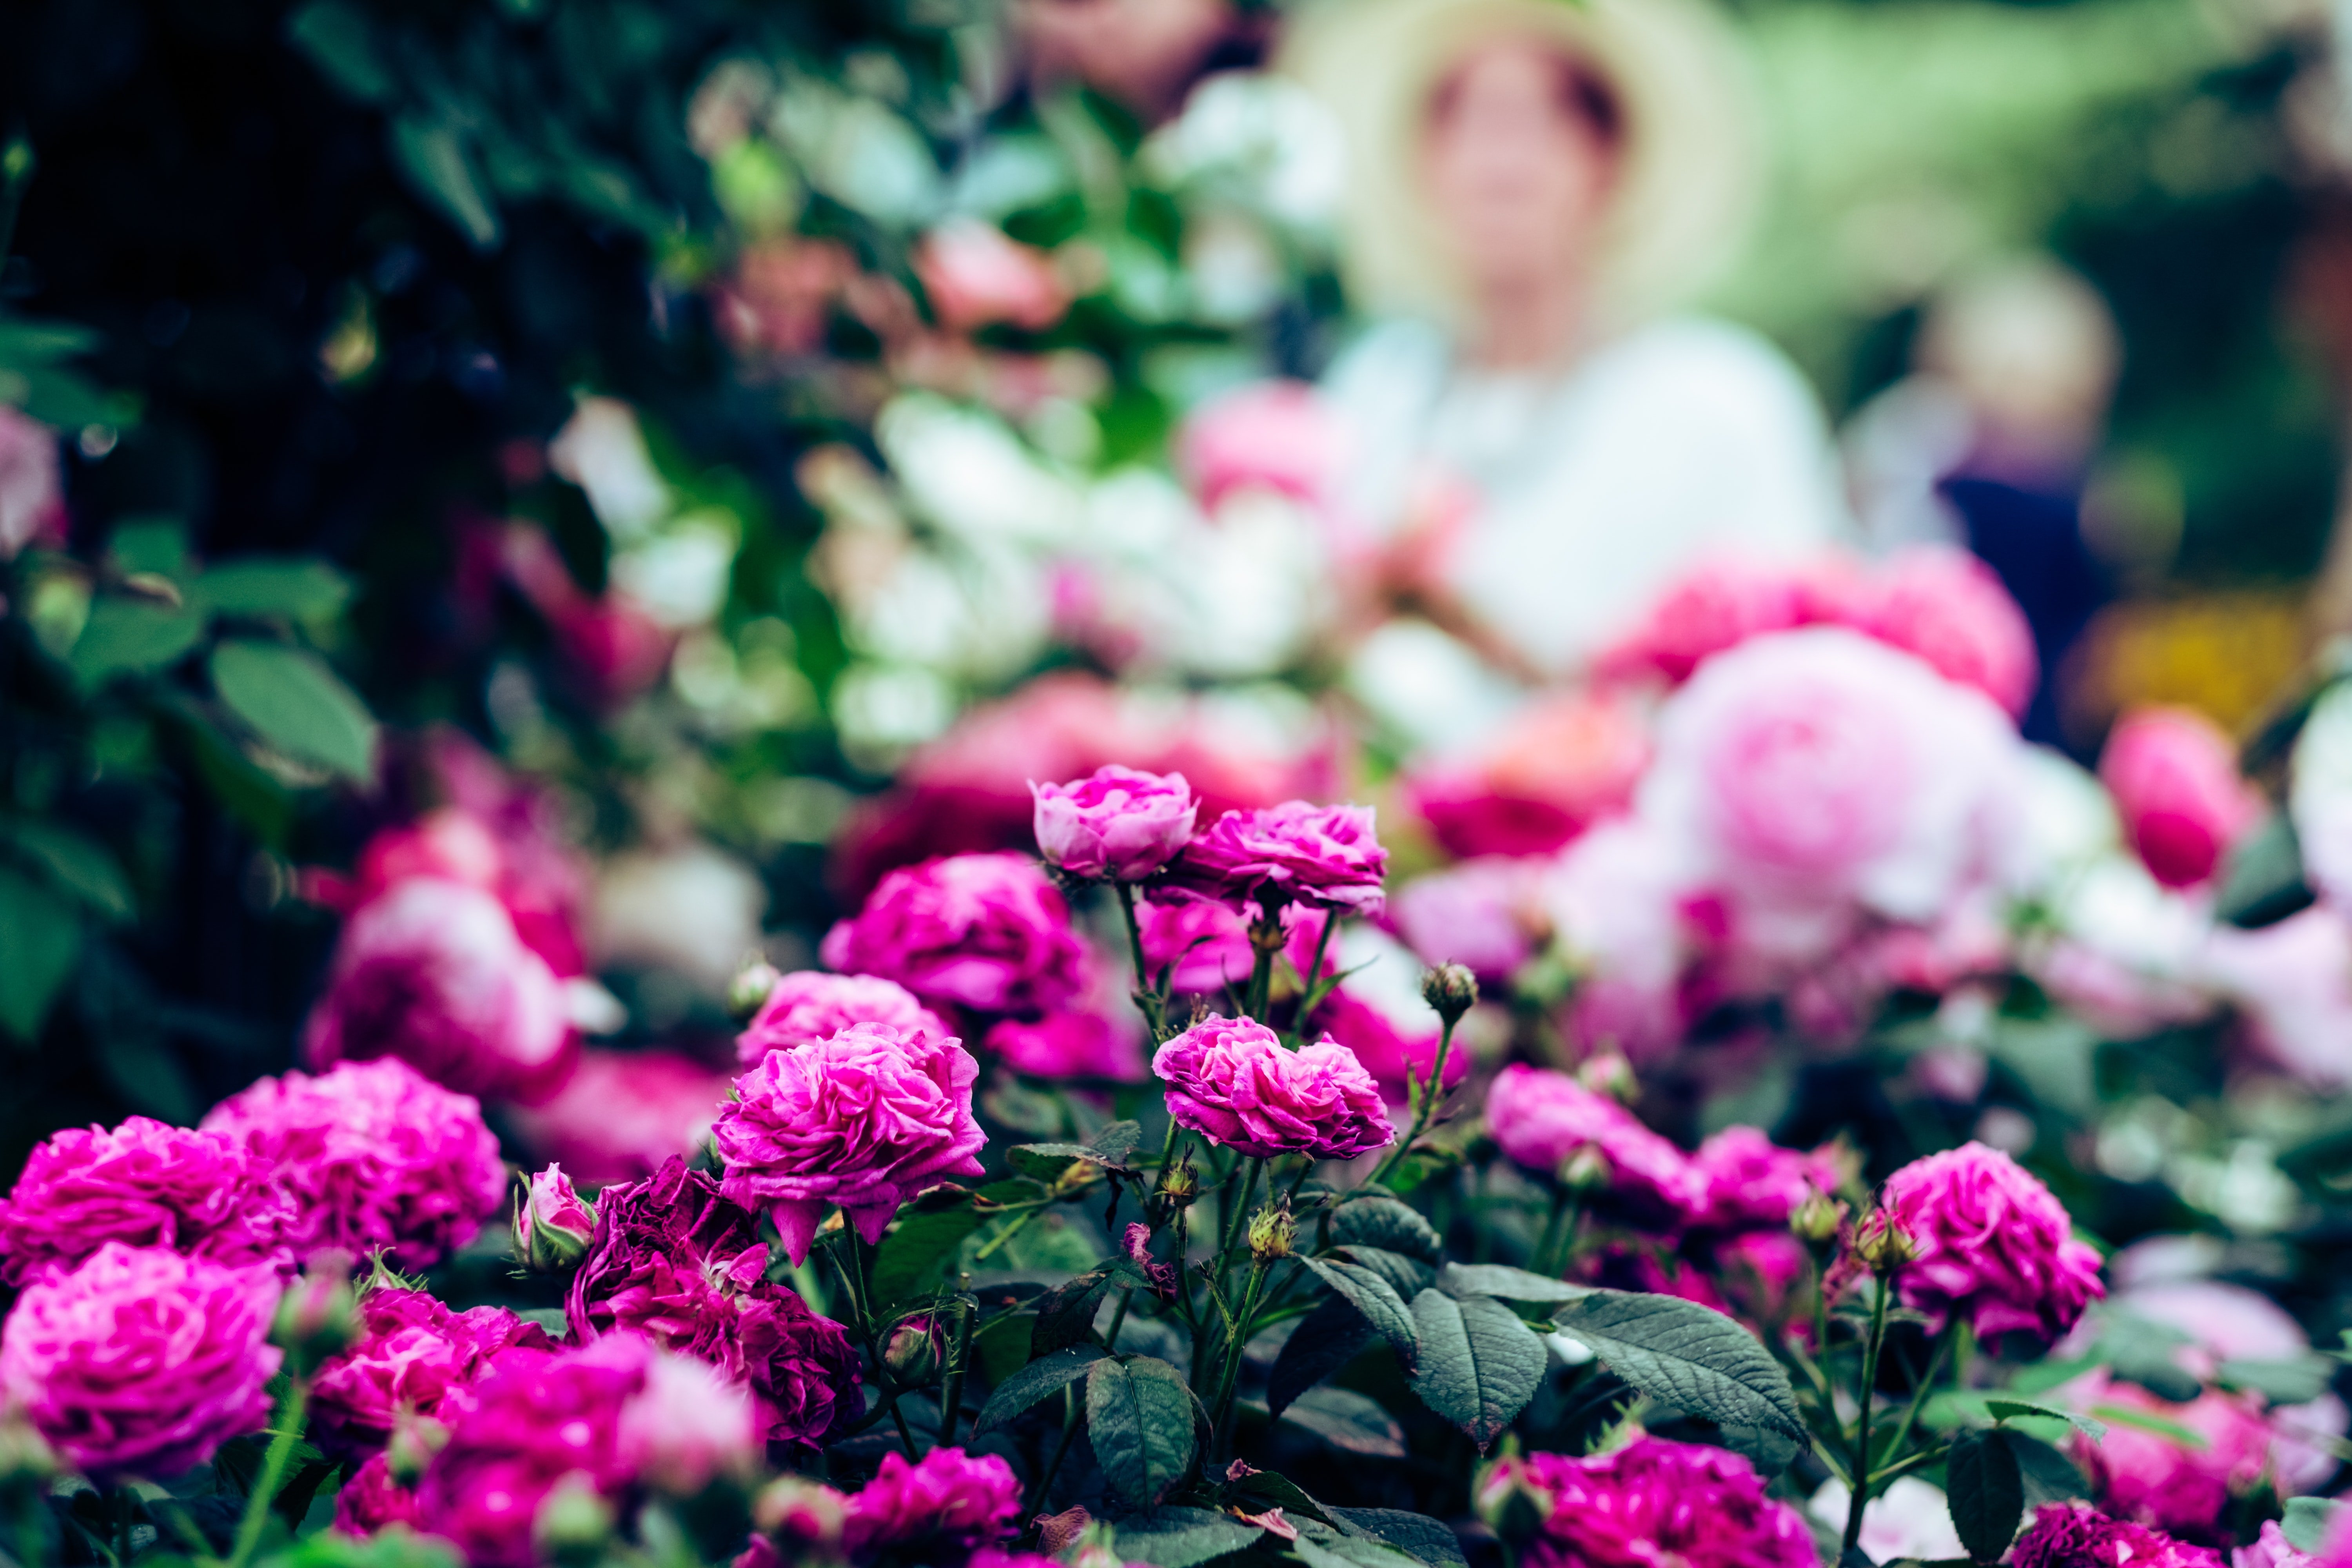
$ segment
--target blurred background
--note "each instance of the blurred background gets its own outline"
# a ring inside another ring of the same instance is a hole
[[[179,1121],[291,1056],[358,851],[376,830],[453,804],[497,824],[566,931],[601,1050],[667,1052],[697,1099],[727,1058],[726,980],[754,952],[789,968],[888,864],[1024,836],[1027,782],[1118,760],[1177,764],[1223,804],[1378,785],[1424,740],[1334,648],[1332,544],[1297,515],[1329,457],[1280,392],[1204,426],[1235,389],[1322,376],[1364,326],[1344,285],[1350,171],[1344,128],[1288,68],[1298,28],[1347,35],[1350,0],[1309,7],[1204,0],[26,0],[0,13],[0,548],[12,557],[0,657],[0,1023],[12,1038],[0,1169],[53,1127],[142,1111]],[[2340,528],[2352,382],[2352,125],[2336,10],[2289,0],[1749,0],[1724,13],[1758,117],[1739,196],[1758,221],[1710,264],[1709,310],[1759,331],[1798,365],[1841,444],[1841,532],[1859,550],[1937,537],[1977,545],[2023,600],[2045,658],[2037,735],[2088,757],[2123,708],[2176,702],[2244,735],[2352,620],[2352,530]]]

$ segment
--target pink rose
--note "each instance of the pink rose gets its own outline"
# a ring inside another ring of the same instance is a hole
[[[63,544],[67,530],[67,515],[61,490],[57,432],[5,404],[0,404],[0,562],[11,559],[33,543]]]
[[[1392,1143],[1396,1138],[1377,1085],[1349,1048],[1327,1038],[1294,1052],[1286,1049],[1270,1029],[1252,1019],[1207,1018],[1162,1045],[1153,1057],[1152,1070],[1166,1084],[1169,1110],[1179,1124],[1239,1153],[1265,1158],[1295,1151],[1314,1159],[1350,1159]]]
[[[2190,1336],[2188,1343],[2175,1347],[2172,1359],[2200,1378],[2210,1380],[2222,1361],[2288,1361],[2308,1354],[2311,1345],[2300,1324],[2271,1298],[2244,1287],[2205,1279],[2159,1279],[2133,1286],[2114,1300],[2113,1310],[2173,1327]],[[2124,1254],[2114,1259],[2120,1279]]]
[[[578,1066],[562,1089],[541,1104],[509,1106],[506,1119],[520,1141],[541,1159],[558,1161],[578,1180],[595,1184],[641,1179],[673,1156],[692,1153],[705,1140],[732,1082],[729,1075],[672,1052],[587,1048],[581,1051]]]
[[[1595,674],[1605,682],[1651,678],[1676,686],[1690,679],[1705,660],[1756,637],[1842,618],[1854,592],[1853,569],[1838,559],[1802,568],[1735,559],[1705,562],[1672,584],[1644,613],[1640,621],[1594,658]]]
[[[1543,907],[1545,861],[1491,857],[1467,861],[1411,881],[1390,900],[1387,916],[1399,939],[1426,963],[1461,963],[1489,984],[1504,982],[1532,956],[1539,942],[1549,933],[1550,921]]]
[[[1560,849],[1595,823],[1626,809],[1651,756],[1647,730],[1627,704],[1609,697],[1575,693],[1543,699],[1516,715],[1498,736],[1468,757],[1418,766],[1406,776],[1406,797],[1446,849],[1459,857],[1544,855]]]
[[[8,1197],[0,1201],[0,1282],[19,1287],[37,1273],[78,1263],[109,1241],[170,1249],[221,1263],[290,1265],[287,1238],[299,1226],[291,1197],[276,1184],[273,1164],[224,1133],[176,1128],[135,1115],[110,1131],[94,1127],[58,1131],[34,1149]]]
[[[2203,884],[2214,875],[2231,845],[2260,820],[2265,810],[2261,797],[2239,774],[2235,748],[2220,728],[2200,714],[2184,709],[2147,708],[2129,713],[2112,729],[2100,757],[2100,776],[2113,797],[2126,837],[2159,883],[2174,889]]]
[[[1373,808],[1291,802],[1261,810],[1227,812],[1196,836],[1169,870],[1175,890],[1239,907],[1253,905],[1270,913],[1292,903],[1370,915],[1381,912],[1387,853],[1375,837]]]
[[[2352,921],[2329,904],[2317,904],[2277,922],[2252,931],[2216,924],[2205,938],[2204,970],[2209,982],[2237,1007],[2243,1041],[2262,1056],[2316,1088],[2335,1089],[2352,1082]]]
[[[350,915],[337,947],[326,992],[310,1015],[305,1036],[305,1056],[315,1069],[343,1060],[404,1059],[435,1080],[467,1093],[525,1096],[554,1089],[572,1068],[575,1041],[562,984],[540,956],[523,945],[503,904],[483,889],[436,878],[416,877],[398,881]]]
[[[362,1296],[359,1334],[352,1345],[320,1365],[312,1385],[309,1436],[325,1451],[340,1458],[356,1458],[385,1447],[404,1415],[436,1417],[448,1395],[470,1384],[498,1354],[514,1346],[551,1349],[547,1332],[501,1307],[487,1306],[457,1312],[422,1289],[379,1286]]]
[[[1570,1040],[1587,1049],[1615,1048],[1639,1063],[1672,1048],[1683,1037],[1694,1008],[1685,984],[1686,966],[1695,954],[1687,876],[1679,844],[1653,824],[1635,818],[1606,822],[1578,840],[1546,876],[1542,895],[1545,921],[1555,935],[1556,951],[1581,974],[1563,1020]]]
[[[1310,384],[1271,380],[1241,387],[1205,401],[1186,417],[1176,437],[1176,463],[1203,510],[1213,514],[1227,495],[1251,489],[1271,489],[1310,506],[1324,504],[1346,455],[1346,433]]]
[[[1035,805],[1034,834],[1044,859],[1075,877],[1140,881],[1161,869],[1192,838],[1199,808],[1182,774],[1155,774],[1108,764],[1075,784],[1031,784]]]
[[[1146,1072],[1139,1033],[1094,1011],[1075,1009],[1049,1015],[1036,1021],[1005,1018],[992,1025],[982,1041],[985,1049],[996,1054],[1019,1073],[1045,1079],[1108,1079],[1122,1082],[1140,1082]]]
[[[950,331],[965,332],[1003,321],[1035,332],[1059,321],[1069,304],[1069,292],[1046,253],[1010,239],[998,228],[976,220],[957,218],[929,231],[916,248],[913,264],[937,321]]]
[[[804,1260],[821,1218],[835,1204],[868,1243],[877,1243],[901,1203],[945,1177],[982,1174],[978,1153],[985,1139],[971,1109],[977,1065],[955,1039],[908,1034],[882,1025],[859,1024],[814,1045],[772,1053],[736,1081],[737,1099],[721,1109],[712,1140],[727,1168],[721,1190],[730,1202],[768,1211],[794,1264]]]
[[[772,1051],[822,1040],[856,1023],[881,1023],[898,1029],[945,1037],[954,1032],[903,986],[890,980],[866,974],[838,974],[819,971],[800,971],[779,976],[748,1026],[737,1038],[737,1055],[743,1067],[754,1066]]]
[[[315,1078],[298,1072],[263,1079],[212,1109],[203,1128],[226,1133],[274,1163],[278,1182],[293,1195],[299,1221],[289,1242],[299,1254],[331,1246],[362,1255],[383,1247],[397,1268],[422,1269],[473,1238],[483,1219],[505,1208],[508,1174],[477,1100],[431,1084],[404,1060],[386,1058],[363,1064],[345,1062]]]
[[[1542,1451],[1499,1462],[1481,1487],[1481,1498],[1492,1500],[1515,1487],[1537,1498],[1544,1521],[1518,1552],[1525,1568],[1596,1568],[1672,1563],[1683,1568],[1819,1568],[1811,1531],[1794,1509],[1768,1496],[1763,1480],[1746,1458],[1728,1450],[1643,1436],[1612,1451],[1580,1458]]]
[[[1974,1142],[1912,1163],[1889,1176],[1880,1195],[1884,1211],[1912,1238],[1916,1255],[1898,1278],[1902,1302],[1939,1321],[1954,1311],[1968,1316],[1980,1338],[2021,1330],[2052,1341],[2073,1326],[2091,1301],[2105,1295],[2097,1249],[2071,1238],[2072,1221],[2057,1197],[2005,1153]]]
[[[748,1477],[761,1458],[762,1423],[756,1418],[753,1401],[746,1388],[705,1362],[651,1348],[641,1386],[620,1409],[616,1455],[624,1468],[640,1481],[676,1497],[693,1497],[720,1476]]]
[[[1255,962],[1245,917],[1223,904],[1192,900],[1153,900],[1138,901],[1137,915],[1149,973],[1145,983],[1156,984],[1163,970],[1170,970],[1171,989],[1177,994],[1220,994],[1227,986],[1246,984]]]
[[[2224,1568],[2221,1557],[2211,1550],[2185,1543],[2136,1523],[2110,1518],[2079,1502],[2043,1504],[2013,1546],[2009,1560],[2013,1568]]]
[[[1902,550],[1870,572],[1846,622],[1885,643],[1916,655],[1949,680],[1981,691],[2013,717],[2023,714],[2039,684],[2040,669],[2030,625],[1996,573],[1967,550],[1928,543]]]
[[[821,945],[824,961],[835,970],[877,975],[896,981],[923,1000],[996,1012],[1044,1012],[1066,1001],[1084,988],[1085,945],[1071,928],[1066,903],[1036,863],[1018,854],[950,856],[885,875],[857,916],[835,923]]]
[[[1486,1106],[1488,1131],[1507,1157],[1531,1170],[1554,1175],[1573,1157],[1590,1151],[1607,1163],[1611,1194],[1651,1222],[1671,1226],[1705,1206],[1707,1184],[1683,1151],[1647,1127],[1618,1101],[1587,1089],[1565,1073],[1516,1063],[1506,1067],[1489,1088]]]
[[[2235,1496],[2242,1496],[2273,1468],[2276,1433],[2253,1397],[2211,1389],[2185,1405],[2162,1400],[2135,1384],[2111,1379],[2102,1371],[2091,1373],[2067,1389],[2068,1402],[2080,1409],[2123,1410],[2172,1424],[2197,1435],[2194,1445],[2118,1419],[2108,1419],[2106,1436],[2096,1443],[2077,1433],[2073,1452],[2108,1512],[2167,1531],[2201,1532],[2214,1529]]]
[[[2322,1568],[2322,1558],[2303,1552],[2288,1541],[2276,1521],[2265,1521],[2255,1542],[2250,1545],[2239,1547],[2231,1558],[2231,1568]]]
[[[545,1169],[530,1176],[512,1212],[513,1254],[527,1268],[539,1272],[558,1272],[577,1262],[595,1237],[598,1221],[596,1207],[582,1196],[559,1163],[550,1163]]]
[[[261,1428],[271,1411],[267,1385],[280,1365],[281,1351],[265,1342],[282,1284],[277,1269],[265,1264],[237,1267],[110,1240],[74,1268],[37,1279],[17,1299],[0,1333],[0,1406],[16,1408],[68,1464],[100,1483],[126,1477],[169,1479],[207,1460],[225,1440]]]
[[[1693,1167],[1706,1185],[1706,1196],[1694,1222],[1711,1228],[1785,1227],[1794,1212],[1813,1195],[1833,1196],[1846,1176],[1833,1146],[1826,1146],[1807,1153],[1777,1146],[1758,1128],[1736,1125],[1707,1138],[1691,1158]]]
[[[1012,1536],[1020,1505],[1020,1487],[1006,1461],[993,1455],[972,1456],[957,1447],[937,1447],[911,1465],[894,1450],[885,1455],[873,1479],[849,1499],[843,1541],[854,1561],[867,1561],[887,1550],[898,1550],[912,1561],[957,1562],[975,1547]],[[938,1554],[919,1558],[918,1548]]]

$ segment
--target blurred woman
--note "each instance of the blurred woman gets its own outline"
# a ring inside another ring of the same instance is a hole
[[[1346,278],[1357,304],[1384,318],[1339,358],[1325,390],[1351,437],[1347,510],[1382,541],[1389,597],[1425,623],[1377,635],[1366,657],[1426,667],[1467,646],[1493,670],[1529,682],[1569,673],[1672,578],[1703,554],[1787,557],[1827,543],[1841,515],[1826,430],[1809,387],[1760,337],[1720,321],[1667,313],[1730,259],[1759,177],[1742,79],[1724,32],[1693,0],[1385,0],[1310,15],[1288,49],[1287,65],[1339,114],[1352,144]]]

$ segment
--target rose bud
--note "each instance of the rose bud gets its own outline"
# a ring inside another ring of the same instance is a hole
[[[348,1347],[358,1331],[357,1298],[350,1279],[354,1260],[349,1252],[337,1248],[323,1248],[310,1257],[302,1274],[281,1296],[272,1321],[268,1341],[287,1352],[289,1370],[306,1377],[323,1362]]]
[[[612,1505],[599,1494],[593,1480],[583,1472],[575,1472],[560,1479],[541,1503],[533,1521],[533,1543],[541,1558],[564,1565],[596,1563],[611,1537],[615,1516]]]
[[[1450,963],[1425,971],[1422,983],[1422,994],[1430,1006],[1438,1013],[1444,1025],[1450,1028],[1475,1005],[1478,998],[1478,987],[1475,974],[1464,964]]]
[[[514,1256],[530,1272],[560,1273],[574,1268],[594,1241],[598,1220],[596,1206],[581,1196],[559,1165],[553,1163],[530,1179],[516,1199],[512,1217]]]
[[[884,1367],[889,1376],[900,1388],[920,1388],[935,1381],[939,1372],[941,1350],[940,1327],[929,1314],[918,1314],[902,1319],[895,1327],[884,1349]]]
[[[1918,1248],[1913,1236],[1884,1209],[1876,1210],[1864,1221],[1853,1244],[1854,1254],[1874,1273],[1884,1275],[1907,1264],[1918,1256]]]
[[[1818,1245],[1834,1239],[1844,1222],[1848,1211],[1844,1204],[1817,1192],[1807,1197],[1791,1215],[1790,1224],[1791,1231],[1802,1240]]]
[[[1296,1226],[1286,1204],[1262,1208],[1252,1219],[1246,1232],[1253,1260],[1267,1264],[1291,1256],[1296,1235]]]
[[[773,965],[761,960],[751,963],[735,975],[729,986],[727,1001],[730,1014],[737,1018],[749,1019],[758,1013],[782,975]]]

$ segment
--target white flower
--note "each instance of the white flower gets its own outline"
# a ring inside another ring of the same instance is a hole
[[[1347,140],[1328,110],[1312,93],[1294,83],[1265,73],[1226,72],[1209,77],[1193,89],[1180,118],[1153,135],[1141,154],[1151,176],[1171,185],[1220,179],[1285,223],[1305,226],[1328,223],[1346,193]]]
[[[634,600],[656,623],[672,631],[709,624],[726,601],[736,552],[736,533],[730,514],[704,510],[676,521],[657,533],[614,553],[609,568],[612,584]]]
[[[747,954],[758,946],[768,893],[758,877],[740,860],[698,840],[673,848],[635,850],[614,857],[602,868],[593,903],[591,942],[600,962],[672,970],[694,981],[706,994],[721,996]]]
[[[917,512],[948,532],[967,539],[1003,539],[1051,544],[1074,535],[1083,507],[1078,489],[1043,465],[1013,434],[993,416],[920,393],[894,397],[876,419],[876,439]]]
[[[1874,1562],[1885,1563],[1905,1559],[1925,1562],[1965,1558],[1968,1554],[1952,1524],[1946,1493],[1916,1477],[1902,1477],[1865,1505],[1859,1543],[1862,1551]],[[1844,1528],[1853,1493],[1846,1485],[1832,1479],[1822,1485],[1806,1507],[1810,1517],[1835,1530]]]
[[[639,537],[670,510],[670,491],[654,467],[634,409],[628,404],[611,397],[591,396],[579,399],[572,416],[550,444],[547,457],[557,473],[583,489],[600,522],[614,539],[625,541]]]

